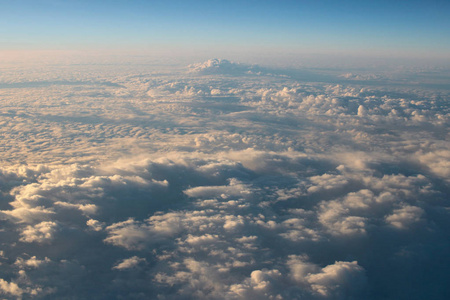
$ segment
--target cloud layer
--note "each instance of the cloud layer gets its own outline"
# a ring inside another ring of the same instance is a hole
[[[113,70],[107,66],[71,66],[67,69],[49,67],[17,77],[5,70],[2,74],[0,117],[4,154],[0,171],[0,265],[0,293],[2,297],[16,299],[373,299],[446,299],[450,293],[448,285],[450,239],[449,194],[448,91],[399,87],[362,86],[358,83],[340,84],[303,80],[266,73],[257,75],[248,67],[222,60],[211,60],[191,67],[192,72],[171,69],[150,71],[136,67],[118,66]]]

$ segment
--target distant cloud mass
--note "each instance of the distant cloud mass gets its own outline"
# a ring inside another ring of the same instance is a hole
[[[240,299],[377,300],[450,299],[450,204],[449,71],[444,69],[415,69],[388,71],[325,69],[278,69],[211,58],[205,62],[166,67],[159,64],[44,64],[0,66],[0,129],[2,138],[0,176],[0,299]]]
[[[205,75],[221,74],[224,75],[237,75],[252,74],[253,72],[257,72],[258,67],[234,62],[224,59],[214,59],[210,59],[204,62],[200,63],[192,64],[188,66],[189,73],[195,73]]]

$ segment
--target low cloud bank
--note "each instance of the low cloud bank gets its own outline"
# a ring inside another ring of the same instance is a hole
[[[347,299],[447,299],[450,292],[447,282],[450,269],[449,206],[448,95],[445,91],[408,89],[388,90],[384,87],[367,87],[302,81],[280,76],[254,76],[252,67],[219,60],[212,60],[190,68],[197,76],[175,73],[134,74],[128,69],[109,73],[94,68],[74,81],[94,82],[90,85],[39,86],[0,90],[6,100],[0,107],[5,160],[0,167],[0,296],[8,299]],[[115,85],[96,85],[100,78]],[[61,72],[59,80],[66,81],[69,75]]]

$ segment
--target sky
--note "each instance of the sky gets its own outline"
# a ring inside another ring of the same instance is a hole
[[[77,299],[242,300],[450,300],[450,67],[448,1],[49,1],[0,1],[0,299]]]
[[[82,1],[2,0],[0,15],[0,50],[35,49],[55,50],[84,49],[148,50],[161,49],[172,51],[181,48],[195,50],[205,49],[256,52],[261,51],[305,53],[330,53],[370,55],[380,55],[447,58],[450,51],[450,23],[448,16],[450,5],[449,1],[355,1],[351,0],[339,1],[289,1],[146,1]]]

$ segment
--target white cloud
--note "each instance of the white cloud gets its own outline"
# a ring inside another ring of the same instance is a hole
[[[110,236],[104,240],[105,242],[113,244],[113,245],[122,246],[128,249],[142,249],[145,243],[151,238],[151,234],[146,227],[142,227],[138,224],[132,219],[123,222],[117,223],[106,228],[110,232]]]
[[[262,270],[256,270],[251,273],[250,277],[242,284],[236,284],[231,286],[230,289],[231,294],[236,296],[240,299],[284,299],[280,294],[274,294],[274,284],[283,276],[278,269],[270,270],[264,269]]]
[[[33,226],[29,225],[22,231],[20,241],[28,243],[36,242],[39,243],[47,242],[53,239],[54,235],[57,231],[58,227],[58,223],[49,221],[50,222],[42,222],[37,224]]]
[[[322,268],[307,261],[307,258],[299,256],[291,256],[287,262],[290,269],[290,275],[292,279],[305,289],[309,289],[313,295],[323,297],[330,299],[351,299],[354,297],[361,296],[367,283],[367,280],[364,269],[355,261],[349,262],[338,261],[333,264],[328,265]]]
[[[95,231],[99,231],[103,230],[104,224],[104,223],[97,221],[99,220],[89,219],[86,223],[86,225],[90,227],[91,229]]]
[[[5,281],[4,279],[0,278],[0,291],[2,294],[6,294],[6,295],[19,297],[24,293],[23,291],[16,283],[12,282]]]
[[[20,257],[18,258],[14,264],[22,268],[37,268],[43,264],[50,262],[50,258],[49,260],[46,256],[44,260],[40,260],[35,257],[37,256],[33,256],[26,260]]]
[[[120,262],[115,266],[114,265],[113,269],[121,270],[125,270],[135,268],[136,268],[139,264],[144,263],[147,261],[143,258],[140,258],[136,256],[134,256],[127,259],[125,259]]]
[[[207,186],[203,187],[201,186],[188,189],[183,192],[191,197],[195,197],[208,198],[216,196],[224,197],[233,196],[244,196],[251,193],[251,191],[247,185],[244,184],[233,178],[230,181],[229,185],[225,186]]]
[[[402,208],[394,210],[392,214],[386,217],[386,222],[391,225],[397,228],[402,229],[407,229],[411,226],[422,221],[422,216],[425,214],[422,208],[411,206],[407,206]]]
[[[439,176],[448,181],[450,177],[450,150],[446,149],[437,149],[431,151],[427,153],[422,152],[417,154],[418,160],[426,166],[435,174]]]
[[[218,74],[239,75],[248,74],[259,73],[262,71],[256,66],[251,66],[239,63],[232,62],[228,60],[224,59],[210,59],[202,63],[193,64],[188,66],[188,71],[191,73],[196,73],[205,75]]]
[[[336,262],[321,269],[321,272],[314,274],[310,274],[307,276],[307,280],[313,290],[319,294],[326,297],[338,299],[349,298],[360,293],[365,287],[366,283],[366,279],[364,275],[364,269],[358,265],[356,261],[351,262]]]
[[[348,184],[348,179],[347,179],[343,176],[339,175],[323,174],[324,175],[314,176],[310,177],[309,179],[314,185],[308,188],[308,193],[313,193],[322,190],[327,190],[344,186],[344,185]]]

